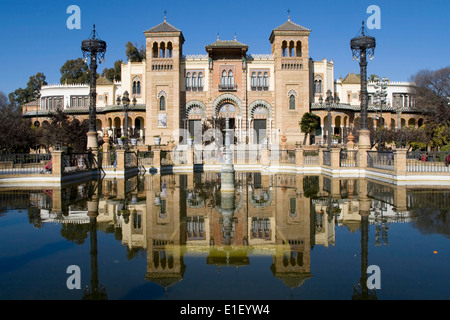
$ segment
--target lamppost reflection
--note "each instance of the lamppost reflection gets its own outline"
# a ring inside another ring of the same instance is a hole
[[[91,263],[91,288],[86,286],[83,296],[82,300],[106,300],[107,298],[106,288],[103,285],[99,284],[98,271],[98,266],[97,235],[97,218],[98,214],[99,201],[98,188],[96,193],[95,191],[92,196],[88,201],[88,214],[90,221],[90,243],[91,251],[90,249]]]

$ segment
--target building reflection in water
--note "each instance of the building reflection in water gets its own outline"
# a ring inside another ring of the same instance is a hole
[[[25,202],[23,206],[40,207],[40,211],[30,210],[30,222],[38,226],[50,221],[57,221],[67,226],[71,224],[88,225],[91,250],[91,285],[84,298],[106,298],[106,289],[99,284],[97,257],[97,230],[114,232],[116,239],[126,246],[129,260],[139,253],[146,255],[147,262],[146,279],[167,289],[183,280],[187,268],[184,262],[184,255],[198,253],[206,256],[205,264],[216,266],[219,272],[222,267],[244,267],[250,264],[251,257],[261,255],[272,257],[271,273],[289,288],[297,288],[313,276],[310,269],[311,261],[311,250],[316,246],[335,246],[335,227],[342,226],[353,232],[361,232],[361,275],[354,288],[352,299],[375,299],[375,293],[366,287],[368,260],[369,224],[375,225],[374,245],[387,245],[390,223],[409,221],[415,217],[414,207],[432,197],[434,193],[424,193],[410,188],[357,179],[334,179],[324,176],[309,176],[285,174],[270,174],[234,172],[234,190],[223,192],[221,186],[222,172],[209,172],[181,175],[150,175],[138,176],[127,179],[92,181],[58,189],[53,189],[40,192],[30,190],[17,192]],[[82,239],[86,237],[87,229],[73,229],[64,236]],[[11,194],[2,192],[2,203],[6,205]],[[449,202],[449,197],[441,197],[427,201]],[[74,235],[77,231],[84,235]]]

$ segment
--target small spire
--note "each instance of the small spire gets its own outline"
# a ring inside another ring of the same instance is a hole
[[[288,16],[288,21],[290,21],[290,16],[291,10],[289,9],[287,10]]]
[[[217,35],[217,41],[219,41],[220,40],[219,33]]]
[[[362,22],[362,35],[363,37],[365,35],[364,30],[365,32],[364,28],[365,30],[364,25],[364,19]]]
[[[237,37],[235,32],[234,37],[234,41],[237,41]]]
[[[164,22],[166,22],[167,9],[166,11],[165,9],[164,14]]]
[[[97,38],[96,37],[95,32],[95,23],[93,26],[93,39]]]

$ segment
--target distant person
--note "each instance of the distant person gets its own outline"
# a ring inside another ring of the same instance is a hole
[[[445,159],[444,162],[446,167],[448,167],[450,163],[450,154],[448,154]]]

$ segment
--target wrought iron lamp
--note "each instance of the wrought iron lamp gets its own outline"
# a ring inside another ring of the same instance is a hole
[[[124,143],[124,149],[127,150],[128,150],[128,107],[130,103],[129,95],[128,91],[125,91],[123,94],[122,99],[122,103],[124,107],[125,120],[124,123],[124,138],[125,136]]]
[[[339,104],[340,100],[339,97],[337,97],[333,98],[331,90],[327,90],[327,96],[325,100],[325,102],[328,114],[327,117],[327,132],[328,130],[327,139],[327,148],[330,149],[331,147],[331,105],[334,103]],[[322,106],[323,104],[323,99],[322,94],[319,98],[319,102]]]
[[[375,80],[375,84],[374,88],[376,89],[374,104],[379,104],[380,115],[379,122],[379,142],[378,144],[379,152],[382,148],[382,137],[383,119],[382,110],[383,112],[383,107],[386,103],[387,93],[387,85],[389,81],[389,79],[384,77],[380,79],[378,76]]]
[[[372,60],[374,56],[374,50],[376,45],[375,38],[365,34],[364,21],[362,23],[361,34],[351,39],[350,46],[352,51],[353,59],[359,61],[360,68],[361,90],[360,88],[361,104],[361,122],[360,143],[370,146],[370,138],[368,130],[367,118],[368,118],[367,112],[368,106],[367,79],[367,57]],[[361,139],[363,134],[365,138]]]
[[[86,62],[89,60],[90,62],[90,94],[89,113],[89,126],[87,146],[88,149],[97,150],[98,146],[96,126],[96,85],[97,71],[98,63],[104,62],[104,58],[107,46],[105,41],[98,39],[96,34],[95,25],[93,27],[92,37],[86,40],[82,41],[81,49],[83,53],[83,57]]]

